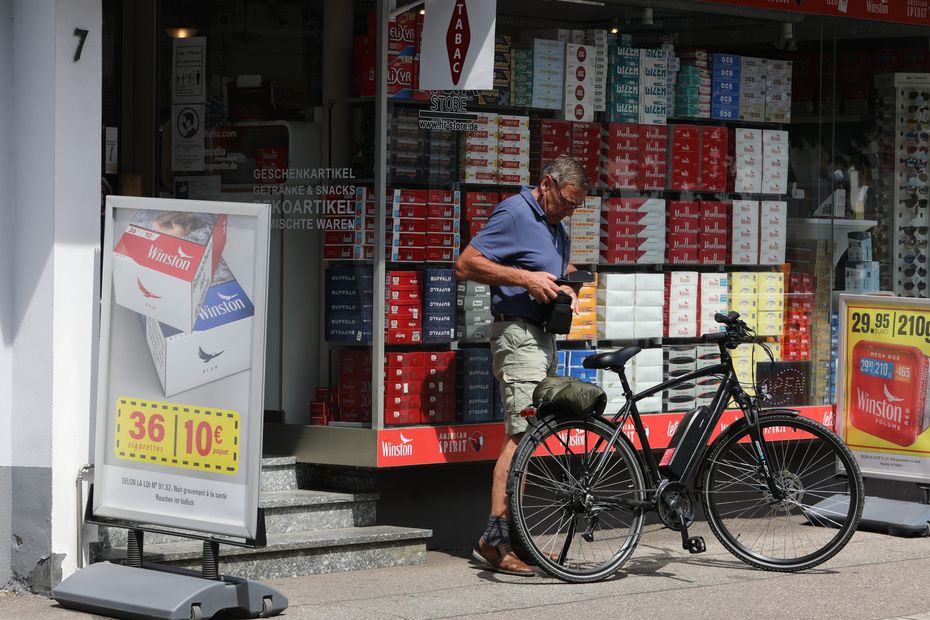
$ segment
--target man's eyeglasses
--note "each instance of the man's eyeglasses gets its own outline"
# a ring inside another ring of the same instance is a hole
[[[560,190],[558,182],[554,178],[550,176],[550,180],[551,184],[555,189],[556,193],[561,204],[571,208],[576,209],[583,206],[584,202],[578,203],[568,201],[562,194]]]

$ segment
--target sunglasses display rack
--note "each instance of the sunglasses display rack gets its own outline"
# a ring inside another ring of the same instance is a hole
[[[930,194],[930,170],[927,165],[930,151],[930,73],[896,73],[876,76],[878,98],[877,113],[882,140],[879,203],[879,224],[892,244],[884,254],[883,269],[890,273],[891,289],[897,296],[928,298],[928,243],[930,239],[930,210],[927,205]]]

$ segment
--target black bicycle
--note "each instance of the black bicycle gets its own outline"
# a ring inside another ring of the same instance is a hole
[[[860,521],[864,500],[862,476],[852,453],[830,429],[789,409],[762,409],[764,396],[747,394],[740,384],[728,351],[757,340],[737,312],[715,315],[726,331],[701,336],[703,342],[719,344],[721,362],[670,380],[638,394],[632,394],[623,366],[642,349],[633,346],[588,357],[583,366],[617,372],[627,401],[611,419],[595,414],[580,416],[567,413],[553,403],[542,403],[515,452],[508,479],[509,505],[518,536],[541,567],[551,575],[567,582],[594,582],[611,576],[630,558],[642,534],[646,511],[656,511],[664,526],[681,532],[683,548],[694,554],[706,551],[704,540],[687,532],[695,517],[695,493],[699,494],[706,520],[719,541],[740,560],[764,570],[791,572],[812,568],[831,558],[847,544]],[[659,462],[654,455],[635,402],[710,375],[721,379],[710,407],[697,407],[685,415]],[[731,399],[744,414],[708,445],[714,430]],[[623,430],[630,420],[643,449],[639,454]]]

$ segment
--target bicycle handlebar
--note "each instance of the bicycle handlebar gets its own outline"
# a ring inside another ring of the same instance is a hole
[[[718,312],[714,317],[717,322],[725,325],[726,329],[724,332],[705,334],[701,336],[702,341],[710,343],[722,343],[728,348],[733,349],[737,348],[740,344],[754,341],[749,334],[749,329],[745,322],[741,320],[738,312],[731,311],[725,314]]]

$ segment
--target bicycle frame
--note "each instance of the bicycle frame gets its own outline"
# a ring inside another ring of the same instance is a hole
[[[767,464],[769,460],[766,444],[758,425],[758,416],[751,398],[742,388],[732,364],[732,360],[724,345],[720,343],[721,362],[669,380],[634,395],[627,380],[624,368],[613,370],[619,374],[626,401],[623,407],[609,419],[615,429],[608,445],[618,440],[627,419],[632,418],[635,431],[641,443],[647,478],[648,488],[655,489],[665,477],[660,471],[639,412],[635,403],[676,386],[710,376],[723,376],[710,406],[711,415],[694,452],[690,456],[682,476],[675,481],[683,482],[690,488],[695,480],[709,445],[710,437],[731,398],[735,401],[750,425],[754,448],[765,472],[768,486],[774,497],[780,498],[782,493],[771,476]],[[601,473],[607,460],[606,451],[600,457],[591,477],[596,479]]]
[[[714,316],[727,330],[701,336],[701,342],[718,345],[719,361],[634,394],[624,368],[640,347],[595,354],[584,366],[618,373],[624,400],[613,414],[583,412],[556,399],[540,403],[533,430],[522,439],[507,479],[510,504],[519,535],[547,573],[569,582],[597,581],[611,575],[631,556],[643,532],[645,513],[654,512],[663,525],[681,534],[682,548],[693,554],[706,551],[705,538],[688,533],[696,518],[698,499],[704,507],[710,529],[729,551],[750,565],[769,570],[790,571],[807,569],[829,559],[847,543],[862,513],[864,491],[855,459],[837,436],[814,421],[798,418],[800,411],[778,408],[763,409],[765,394],[751,395],[741,385],[730,352],[741,344],[760,343],[736,312]],[[654,453],[638,403],[670,389],[702,380],[709,386],[711,376],[716,386],[712,397],[684,417],[662,457]],[[732,398],[740,412],[719,437],[712,439]],[[840,532],[810,537],[802,525],[830,525]],[[836,463],[855,474],[844,492]],[[810,440],[782,449],[782,439]],[[813,503],[822,498],[831,498],[827,509]],[[832,500],[838,493],[848,498],[847,505]],[[638,436],[641,456],[633,444]],[[820,545],[813,553],[806,547]]]

